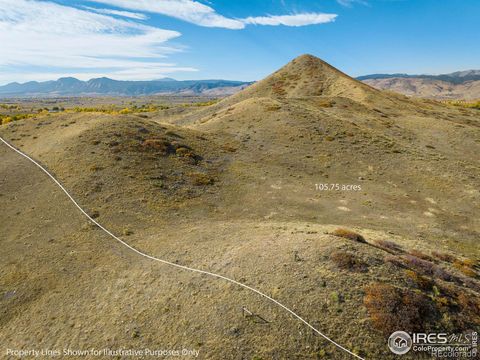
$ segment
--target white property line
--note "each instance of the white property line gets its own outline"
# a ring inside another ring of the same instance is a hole
[[[181,265],[157,258],[142,252],[136,249],[115,235],[99,223],[84,211],[76,201],[55,177],[51,174],[41,165],[36,161],[0,137],[0,140],[11,149],[30,161],[38,167],[55,182],[77,208],[93,223],[115,240],[139,255],[154,261],[179,268],[185,270],[202,274],[217,278],[219,278],[242,287],[267,299],[282,308],[306,325],[316,333],[340,349],[359,359],[364,360],[363,358],[347,349],[330,338],[321,332],[300,316],[283,304],[271,297],[254,288],[224,276],[206,271]]]

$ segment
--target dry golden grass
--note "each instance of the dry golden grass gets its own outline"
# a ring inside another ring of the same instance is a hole
[[[205,174],[197,172],[193,173],[188,174],[188,176],[192,179],[194,185],[198,186],[213,185],[215,181],[213,178]]]
[[[332,235],[363,243],[367,243],[363,236],[353,231],[346,229],[342,228],[338,228],[332,232]]]
[[[471,259],[467,259],[461,260],[458,259],[453,262],[453,266],[456,268],[465,275],[470,277],[475,278],[479,275],[478,274],[474,269],[476,265],[476,261]]]

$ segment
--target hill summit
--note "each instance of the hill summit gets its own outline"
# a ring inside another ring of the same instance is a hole
[[[359,101],[363,101],[369,94],[378,93],[378,91],[354,79],[330,65],[324,61],[312,55],[305,54],[296,58],[271,75],[242,91],[233,97],[239,100],[243,100],[250,97],[275,97],[298,98],[316,96],[323,96],[334,97],[338,96],[347,97],[353,100]]]

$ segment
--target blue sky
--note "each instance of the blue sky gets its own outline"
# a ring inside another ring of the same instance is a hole
[[[141,80],[162,78],[166,76],[178,79],[200,79],[217,78],[240,80],[259,80],[297,56],[306,52],[315,55],[353,76],[375,73],[445,73],[459,70],[480,69],[480,0],[197,0],[0,0],[0,85],[13,81],[49,80],[64,76],[74,76],[83,80],[103,76],[126,80]]]

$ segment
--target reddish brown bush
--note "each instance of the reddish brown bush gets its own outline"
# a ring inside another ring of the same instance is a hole
[[[432,254],[434,257],[442,261],[447,262],[453,262],[457,259],[455,257],[447,253],[442,253],[434,251],[433,250]]]
[[[442,312],[447,312],[448,325],[451,331],[465,331],[465,329],[469,329],[478,328],[480,325],[480,298],[457,286],[444,284],[440,286],[440,290],[443,296],[448,299],[448,307],[444,308]]]
[[[438,266],[435,266],[434,268],[433,277],[437,279],[440,279],[445,281],[456,282],[460,282],[459,278],[451,274],[451,273],[444,269]]]
[[[465,275],[474,278],[476,278],[478,274],[477,273],[474,269],[476,265],[476,261],[471,259],[459,260],[458,259],[454,261],[453,266],[463,273]]]
[[[454,281],[458,280],[457,278],[444,269],[429,261],[424,260],[412,255],[405,255],[404,258],[406,265],[413,269],[422,274],[446,281]]]
[[[390,256],[385,256],[384,259],[386,263],[389,263],[397,267],[402,268],[406,268],[406,267],[405,263],[401,257],[389,255]]]
[[[355,232],[345,229],[342,228],[338,228],[332,232],[332,236],[333,235],[340,237],[363,243],[367,243],[363,236]]]
[[[403,257],[407,265],[415,269],[423,274],[432,275],[433,275],[435,268],[435,264],[412,255],[407,255]]]
[[[409,280],[411,282],[417,287],[422,290],[428,291],[432,290],[434,283],[435,282],[431,279],[421,275],[416,272],[411,270],[407,270],[406,273],[407,277]]]
[[[366,271],[368,268],[367,264],[359,258],[353,254],[340,251],[337,251],[330,256],[330,258],[336,265],[339,269],[351,271]]]
[[[401,252],[403,251],[402,247],[394,242],[387,240],[377,240],[375,243],[380,247],[386,250],[389,250],[395,252]]]
[[[142,144],[142,148],[145,150],[157,151],[164,155],[171,154],[175,153],[175,149],[170,142],[160,139],[146,139]]]
[[[396,287],[387,284],[375,283],[368,286],[365,290],[364,304],[367,309],[374,327],[385,334],[389,334],[399,329],[406,331],[424,331],[430,328],[438,314],[434,303],[425,295]]]
[[[430,256],[418,250],[414,249],[409,252],[410,254],[411,255],[421,259],[424,260],[432,262],[435,260]]]
[[[473,279],[467,278],[466,277],[463,281],[466,287],[477,292],[478,293],[480,293],[480,282],[477,281]]]
[[[478,321],[480,326],[480,300],[478,297],[474,297],[463,292],[462,292],[458,294],[457,298],[457,302],[462,311],[472,315],[473,317],[474,315],[477,321]]]

